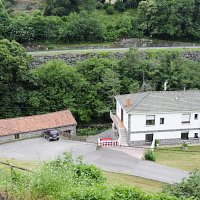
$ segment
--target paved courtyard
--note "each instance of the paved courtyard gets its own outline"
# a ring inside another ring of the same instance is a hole
[[[43,138],[35,138],[37,139],[32,139],[14,142],[0,145],[0,158],[12,158],[20,160],[24,160],[43,161],[54,159],[58,156],[65,152],[71,152],[74,157],[82,156],[85,163],[93,164],[102,169],[108,171],[128,174],[141,177],[160,181],[168,183],[179,182],[183,177],[187,177],[188,173],[184,171],[161,165],[148,161],[144,161],[132,156],[131,154],[125,151],[106,148],[101,148],[98,150],[96,150],[96,145],[92,143],[88,143],[71,141],[62,140],[50,142]]]

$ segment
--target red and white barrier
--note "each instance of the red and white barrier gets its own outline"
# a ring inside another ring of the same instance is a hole
[[[99,137],[97,145],[103,147],[107,147],[120,146],[120,141],[118,140],[103,140],[100,138]]]

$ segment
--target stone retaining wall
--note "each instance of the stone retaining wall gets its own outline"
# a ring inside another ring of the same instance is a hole
[[[64,60],[66,64],[70,65],[74,65],[78,62],[84,61],[84,60],[92,58],[109,58],[113,56],[117,59],[121,59],[123,54],[118,52],[116,53],[107,53],[103,55],[101,54],[96,53],[78,54],[70,54],[68,53],[64,54],[52,55],[48,55],[32,56],[33,58],[29,65],[31,68],[35,68],[39,66],[40,65],[44,64],[51,60]]]
[[[65,54],[51,55],[47,55],[33,56],[33,58],[29,65],[31,68],[35,68],[41,65],[46,63],[51,60],[64,60],[66,64],[70,65],[74,65],[78,62],[80,62],[90,58],[95,58],[93,57],[100,58],[109,58],[114,56],[117,60],[121,59],[124,53],[118,52],[114,53],[108,53],[104,54],[100,53],[96,53],[78,54],[71,54],[67,53]],[[186,52],[182,54],[183,56],[184,57],[188,59],[200,62],[200,51],[193,51],[189,52]]]
[[[171,145],[178,145],[184,143],[182,142],[186,142],[188,144],[196,144],[200,143],[200,138],[197,139],[192,137],[193,138],[189,138],[189,140],[184,141],[179,138],[171,139],[162,139],[158,140],[160,141],[160,146]],[[141,141],[131,141],[129,142],[129,146],[147,146],[147,145],[145,142],[144,140],[139,140]],[[148,146],[152,145],[150,144],[148,145]]]
[[[17,134],[8,135],[4,136],[0,136],[0,144],[3,143],[4,143],[20,140],[32,138],[37,137],[42,137],[43,135],[43,131],[45,130],[39,130],[41,131],[36,131],[25,133]],[[69,126],[61,127],[57,128],[61,133],[65,131],[70,131],[70,134],[75,135],[76,133],[76,126],[74,125]],[[15,136],[18,135],[19,135],[19,139],[15,139]]]
[[[130,48],[147,47],[189,47],[197,45],[198,47],[198,44],[190,43],[179,42],[173,41],[159,40],[155,39],[143,38],[130,38],[128,39],[123,39],[119,41],[114,43],[115,45],[116,46],[120,48]]]

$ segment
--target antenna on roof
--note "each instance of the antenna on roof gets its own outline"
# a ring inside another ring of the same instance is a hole
[[[167,85],[168,81],[167,79],[164,83],[164,91],[167,91]]]

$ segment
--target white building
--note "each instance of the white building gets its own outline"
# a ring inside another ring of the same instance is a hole
[[[153,140],[157,139],[160,140],[160,145],[176,144],[180,144],[184,142],[191,143],[200,143],[200,90],[195,90],[193,91],[161,91],[145,92],[132,94],[120,95],[115,97],[116,101],[116,112],[114,115],[111,111],[110,115],[113,121],[113,125],[117,128],[119,134],[119,138],[122,145],[127,145],[131,146],[151,144]]]

